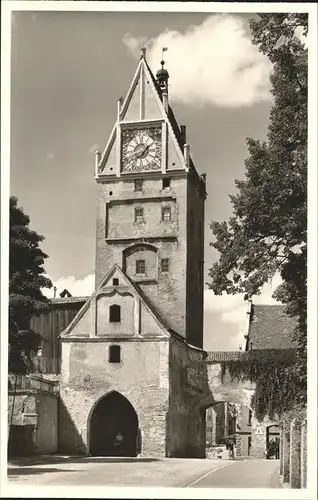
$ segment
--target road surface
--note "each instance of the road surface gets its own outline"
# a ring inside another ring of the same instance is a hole
[[[191,482],[188,487],[220,488],[224,487],[231,488],[280,488],[279,475],[279,460],[254,460],[233,461],[207,473]]]
[[[21,486],[42,485],[94,486],[143,486],[154,487],[158,486],[200,488],[206,487],[211,488],[249,488],[279,488],[279,460],[240,460],[236,461],[212,459],[166,459],[144,458],[113,458],[109,457],[93,458],[56,457],[56,458],[45,458],[31,462],[10,464],[8,470],[9,484]]]

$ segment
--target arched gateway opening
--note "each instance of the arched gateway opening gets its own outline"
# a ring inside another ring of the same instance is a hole
[[[270,458],[274,458],[278,459],[279,457],[280,443],[280,430],[278,426],[274,424],[273,424],[266,427],[266,457],[270,459]]]
[[[89,425],[89,454],[92,456],[118,456],[135,457],[140,451],[138,421],[137,415],[132,405],[124,396],[119,393],[114,391],[99,400],[92,412]]]

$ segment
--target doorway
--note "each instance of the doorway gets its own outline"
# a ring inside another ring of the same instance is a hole
[[[140,432],[138,428],[138,417],[131,403],[122,395],[118,392],[114,391],[101,399],[96,405],[91,415],[89,425],[89,452],[90,456],[109,456],[136,457],[140,450],[139,438]]]
[[[278,426],[274,424],[273,425],[267,426],[266,429],[266,454],[267,458],[274,458],[279,459],[280,453],[280,430]]]

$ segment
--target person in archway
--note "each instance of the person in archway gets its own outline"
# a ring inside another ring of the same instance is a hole
[[[274,442],[274,457],[275,459],[279,459],[279,441],[277,437]]]
[[[233,460],[234,460],[235,457],[234,442],[233,440],[229,440],[228,444],[229,454],[229,458]]]
[[[124,440],[123,435],[119,432],[117,432],[115,439],[114,445],[118,455],[120,455],[122,450],[122,445]]]

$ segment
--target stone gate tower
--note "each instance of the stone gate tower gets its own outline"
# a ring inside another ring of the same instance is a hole
[[[142,55],[126,98],[117,101],[117,118],[104,152],[95,154],[95,176],[97,187],[96,259],[96,280],[94,293],[62,334],[61,413],[60,429],[65,451],[78,451],[96,455],[116,455],[203,456],[205,443],[204,428],[204,415],[200,414],[197,403],[206,391],[203,364],[203,271],[205,178],[198,175],[191,158],[184,125],[179,128],[169,104],[168,89],[169,75],[162,62],[155,78],[146,61],[146,51],[142,48]]]

